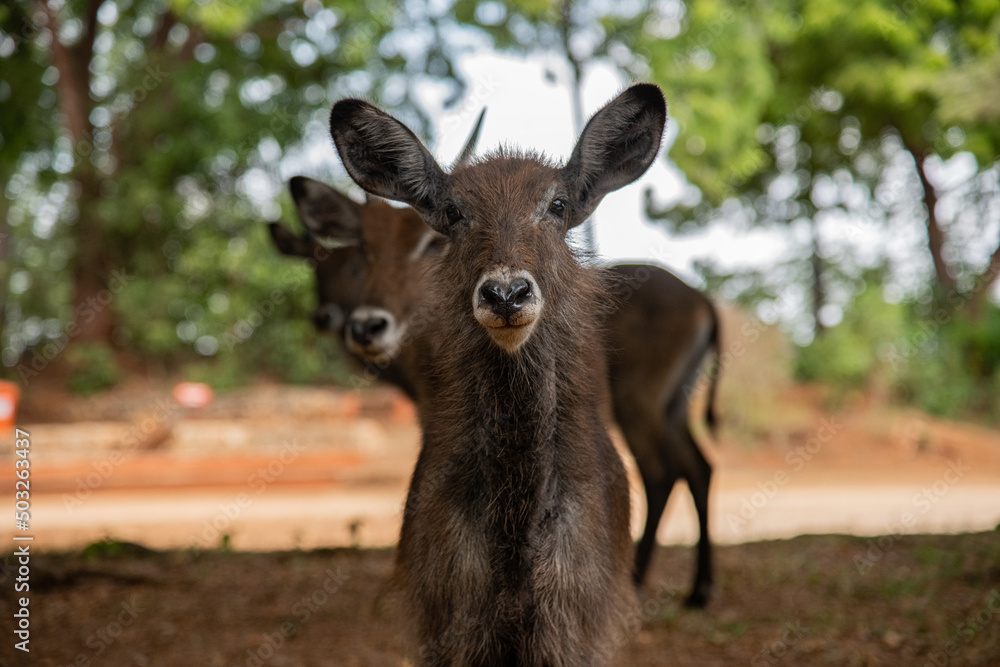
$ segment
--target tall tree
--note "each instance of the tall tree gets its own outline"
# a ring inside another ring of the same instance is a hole
[[[412,42],[384,40],[393,31],[417,33],[430,21],[417,7],[404,10],[395,2],[286,3],[263,0],[238,2],[76,0],[42,1],[7,2],[0,10],[0,178],[13,247],[9,263],[12,301],[5,310],[3,363],[12,367],[23,352],[47,347],[55,354],[67,341],[111,343],[156,356],[181,344],[211,354],[221,336],[272,289],[280,260],[273,258],[261,232],[261,217],[275,217],[281,159],[319,125],[334,99],[359,94],[397,108],[415,128],[427,126],[412,98],[414,78],[448,76],[435,59],[442,50],[440,34],[414,51]],[[243,284],[247,296],[242,312],[224,303],[243,298],[218,290]],[[294,277],[307,290],[308,276]]]
[[[758,223],[810,219],[835,214],[885,223],[915,195],[921,205],[934,286],[942,293],[980,301],[1000,270],[1000,237],[987,239],[988,256],[962,242],[941,219],[944,212],[954,221],[956,206],[943,210],[939,202],[948,186],[935,180],[934,166],[963,151],[975,157],[977,165],[966,184],[965,204],[996,200],[996,161],[1000,151],[1000,124],[989,93],[975,91],[976,83],[995,91],[1000,43],[1000,5],[943,0],[901,4],[888,0],[847,0],[830,4],[821,0],[792,0],[776,4],[708,0],[674,8],[646,30],[646,49],[655,77],[673,88],[679,101],[671,107],[681,131],[670,154],[705,197],[694,217],[703,221],[718,218],[722,201],[733,198]],[[995,224],[995,203],[991,220],[985,215],[980,222],[983,232]],[[912,177],[900,172],[900,163],[909,159]],[[822,295],[822,282],[817,279],[816,294]]]

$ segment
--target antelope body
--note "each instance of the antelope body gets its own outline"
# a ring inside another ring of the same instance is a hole
[[[644,581],[664,508],[676,480],[684,478],[695,501],[700,531],[693,584],[687,601],[690,606],[704,606],[710,594],[713,580],[708,508],[711,467],[700,451],[689,427],[689,395],[707,355],[718,352],[718,317],[712,304],[703,294],[662,268],[641,264],[626,264],[609,267],[615,306],[606,316],[606,351],[611,408],[637,464],[644,484],[647,507],[644,531],[636,552],[633,576],[638,585]],[[331,328],[341,336],[350,352],[369,364],[381,379],[396,384],[418,403],[417,387],[423,372],[421,335],[429,325],[429,309],[425,303],[427,273],[447,246],[447,238],[429,227],[413,209],[393,207],[375,197],[360,205],[321,182],[295,176],[290,187],[307,234],[299,239],[274,222],[270,229],[281,252],[315,259],[319,303],[314,320],[319,329]],[[712,368],[707,421],[714,426],[714,396],[718,365]],[[474,132],[458,163],[468,161],[476,136]],[[317,239],[338,246],[328,252]],[[346,322],[339,313],[352,313]]]
[[[600,420],[600,383],[593,382],[593,370],[603,365],[599,310],[607,298],[599,271],[581,264],[563,238],[568,229],[583,221],[606,193],[632,182],[646,170],[658,151],[666,113],[662,94],[652,85],[637,85],[624,92],[589,121],[567,166],[558,169],[531,154],[504,152],[446,174],[406,126],[358,99],[339,102],[331,112],[331,132],[348,173],[366,192],[411,204],[431,227],[450,240],[428,277],[429,324],[422,338],[426,356],[420,403],[423,444],[408,494],[395,575],[414,609],[425,663],[464,665],[602,665],[610,655],[631,603],[628,487],[623,467]]]

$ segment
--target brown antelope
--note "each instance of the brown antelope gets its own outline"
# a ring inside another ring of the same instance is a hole
[[[415,401],[415,368],[392,362],[380,349],[386,349],[407,328],[395,321],[391,312],[383,319],[373,318],[370,309],[357,312],[365,318],[355,318],[352,335],[346,336],[346,320],[361,304],[360,298],[371,262],[362,246],[361,228],[366,227],[378,230],[385,224],[390,227],[427,229],[418,214],[410,207],[393,207],[378,198],[371,198],[360,204],[333,188],[311,178],[295,176],[290,179],[289,188],[304,230],[301,236],[296,236],[279,222],[268,223],[273,243],[283,255],[306,258],[315,271],[318,304],[312,318],[317,330],[336,333],[350,352],[366,366],[366,372],[398,386]],[[484,107],[455,163],[456,166],[468,162],[474,153],[486,111]],[[421,254],[428,254],[435,249],[424,246]],[[378,346],[371,344],[377,338]]]
[[[618,307],[607,317],[610,394],[613,414],[636,460],[644,484],[647,506],[645,528],[636,553],[634,580],[643,583],[655,542],[655,535],[668,498],[677,479],[684,479],[695,501],[700,527],[696,570],[688,604],[703,607],[710,593],[712,582],[711,545],[708,526],[708,495],[711,470],[689,429],[689,396],[705,357],[718,350],[718,320],[712,303],[701,293],[658,266],[627,264],[610,267],[611,274],[619,278],[614,287]],[[365,286],[351,288],[356,304],[365,304],[351,315],[344,330],[349,350],[383,370],[382,378],[400,385],[414,398],[420,372],[420,333],[428,326],[424,281],[429,267],[444,250],[448,239],[430,228],[410,209],[374,208],[374,203],[353,205],[359,212],[350,216],[351,223],[326,218],[341,214],[339,208],[316,206],[320,224],[307,222],[307,228],[333,230],[330,242],[344,244],[345,249],[364,245],[369,270],[363,271]],[[714,426],[714,398],[718,366],[713,367],[706,418]],[[343,196],[315,181],[304,196]],[[320,292],[333,293],[333,287],[320,285]],[[317,283],[325,280],[317,267]],[[311,208],[299,201],[299,210]]]
[[[283,254],[307,258],[315,272],[318,303],[312,319],[318,330],[336,333],[349,351],[366,367],[366,374],[394,384],[416,402],[416,351],[393,342],[401,339],[407,328],[403,318],[408,311],[400,309],[376,323],[371,307],[357,312],[366,314],[361,324],[354,324],[352,333],[347,336],[347,317],[363,305],[362,294],[368,277],[375,273],[369,269],[371,250],[362,244],[360,229],[414,229],[430,231],[413,208],[394,207],[375,197],[362,204],[318,181],[296,175],[290,182],[290,190],[306,232],[298,238],[280,223],[269,223],[273,242]],[[391,346],[397,353],[392,359],[384,352]]]
[[[396,576],[414,609],[425,662],[453,665],[594,665],[607,661],[631,607],[628,485],[623,466],[601,422],[599,382],[604,356],[600,332],[601,308],[609,301],[598,269],[582,265],[564,238],[569,229],[583,221],[607,193],[630,183],[644,173],[657,154],[666,117],[664,98],[657,87],[642,83],[628,89],[589,120],[568,163],[560,169],[532,154],[502,151],[446,174],[409,128],[364,101],[343,99],[331,110],[331,133],[347,172],[366,192],[407,203],[450,242],[426,280],[429,324],[422,336],[426,367],[419,388],[423,443],[408,495],[398,551]]]

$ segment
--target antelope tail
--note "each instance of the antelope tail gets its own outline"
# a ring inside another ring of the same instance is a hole
[[[711,366],[709,373],[709,385],[706,403],[705,421],[713,438],[717,438],[718,415],[716,406],[717,400],[716,396],[718,383],[721,370],[720,322],[717,310],[712,304],[713,324],[712,332],[709,341],[709,348],[713,354],[713,359],[709,362]]]

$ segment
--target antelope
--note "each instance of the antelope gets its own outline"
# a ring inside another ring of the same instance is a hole
[[[396,354],[391,357],[379,349],[387,349],[405,331],[401,308],[399,319],[389,318],[379,325],[366,315],[363,324],[353,324],[353,335],[347,335],[348,316],[363,305],[362,295],[367,279],[376,272],[369,270],[368,249],[362,243],[360,229],[427,228],[413,208],[397,208],[376,197],[359,205],[349,197],[318,181],[296,175],[290,181],[289,187],[305,231],[299,238],[278,222],[269,223],[271,236],[279,251],[286,255],[307,258],[315,271],[318,305],[312,317],[316,329],[336,333],[346,348],[373,376],[395,385],[416,402],[416,351],[407,346],[393,345]]]
[[[427,281],[428,326],[421,336],[426,366],[418,389],[423,443],[408,491],[394,575],[415,612],[419,640],[434,653],[420,655],[425,663],[457,665],[593,665],[607,662],[635,599],[630,580],[629,494],[625,471],[600,418],[601,392],[591,376],[604,362],[599,315],[608,293],[600,270],[580,263],[564,236],[590,214],[605,195],[641,177],[658,153],[667,107],[657,86],[641,84],[629,88],[590,118],[566,166],[556,167],[531,153],[502,150],[446,173],[407,126],[362,100],[341,100],[331,109],[330,132],[349,176],[368,193],[412,206],[430,227],[448,238],[446,250],[432,266]]]
[[[318,305],[311,319],[318,330],[336,333],[350,353],[376,376],[401,388],[411,399],[416,400],[415,380],[416,372],[411,364],[396,362],[378,348],[388,348],[406,326],[399,326],[391,313],[381,321],[370,317],[354,318],[351,336],[346,336],[346,320],[361,304],[361,296],[370,264],[360,232],[365,223],[370,229],[427,227],[411,207],[397,208],[378,198],[369,198],[362,204],[322,182],[301,175],[290,178],[289,188],[304,232],[298,237],[278,222],[269,222],[269,230],[273,243],[282,254],[307,259],[315,272]],[[469,162],[475,150],[486,110],[484,107],[454,165]],[[421,252],[427,255],[435,248],[424,246]],[[359,315],[370,311],[360,310]],[[377,345],[370,344],[377,338]]]
[[[633,574],[636,585],[641,586],[645,579],[663,512],[676,480],[684,478],[694,499],[699,521],[699,538],[693,584],[685,604],[702,608],[710,596],[713,578],[710,534],[708,524],[708,498],[711,469],[691,433],[689,422],[690,389],[697,384],[699,369],[711,353],[718,359],[718,318],[712,303],[704,295],[661,267],[638,264],[610,266],[617,306],[606,319],[609,393],[613,415],[636,461],[644,485],[647,507],[644,531],[637,547]],[[346,254],[363,245],[369,269],[353,275],[363,283],[349,285],[356,309],[340,329],[350,352],[381,369],[383,379],[397,384],[414,399],[421,371],[419,334],[428,324],[422,296],[428,290],[424,284],[429,266],[444,252],[448,239],[425,224],[413,210],[377,206],[379,199],[352,205],[356,211],[345,217],[339,207],[319,205],[322,200],[344,195],[323,184],[313,180],[309,189],[292,187],[299,211],[315,211],[316,218],[302,221],[330,244],[339,244]],[[717,362],[710,370],[706,421],[713,429],[716,421],[714,403],[719,368]],[[323,283],[330,279],[316,268],[320,294],[333,294],[337,286]],[[349,308],[321,300],[318,313]]]

